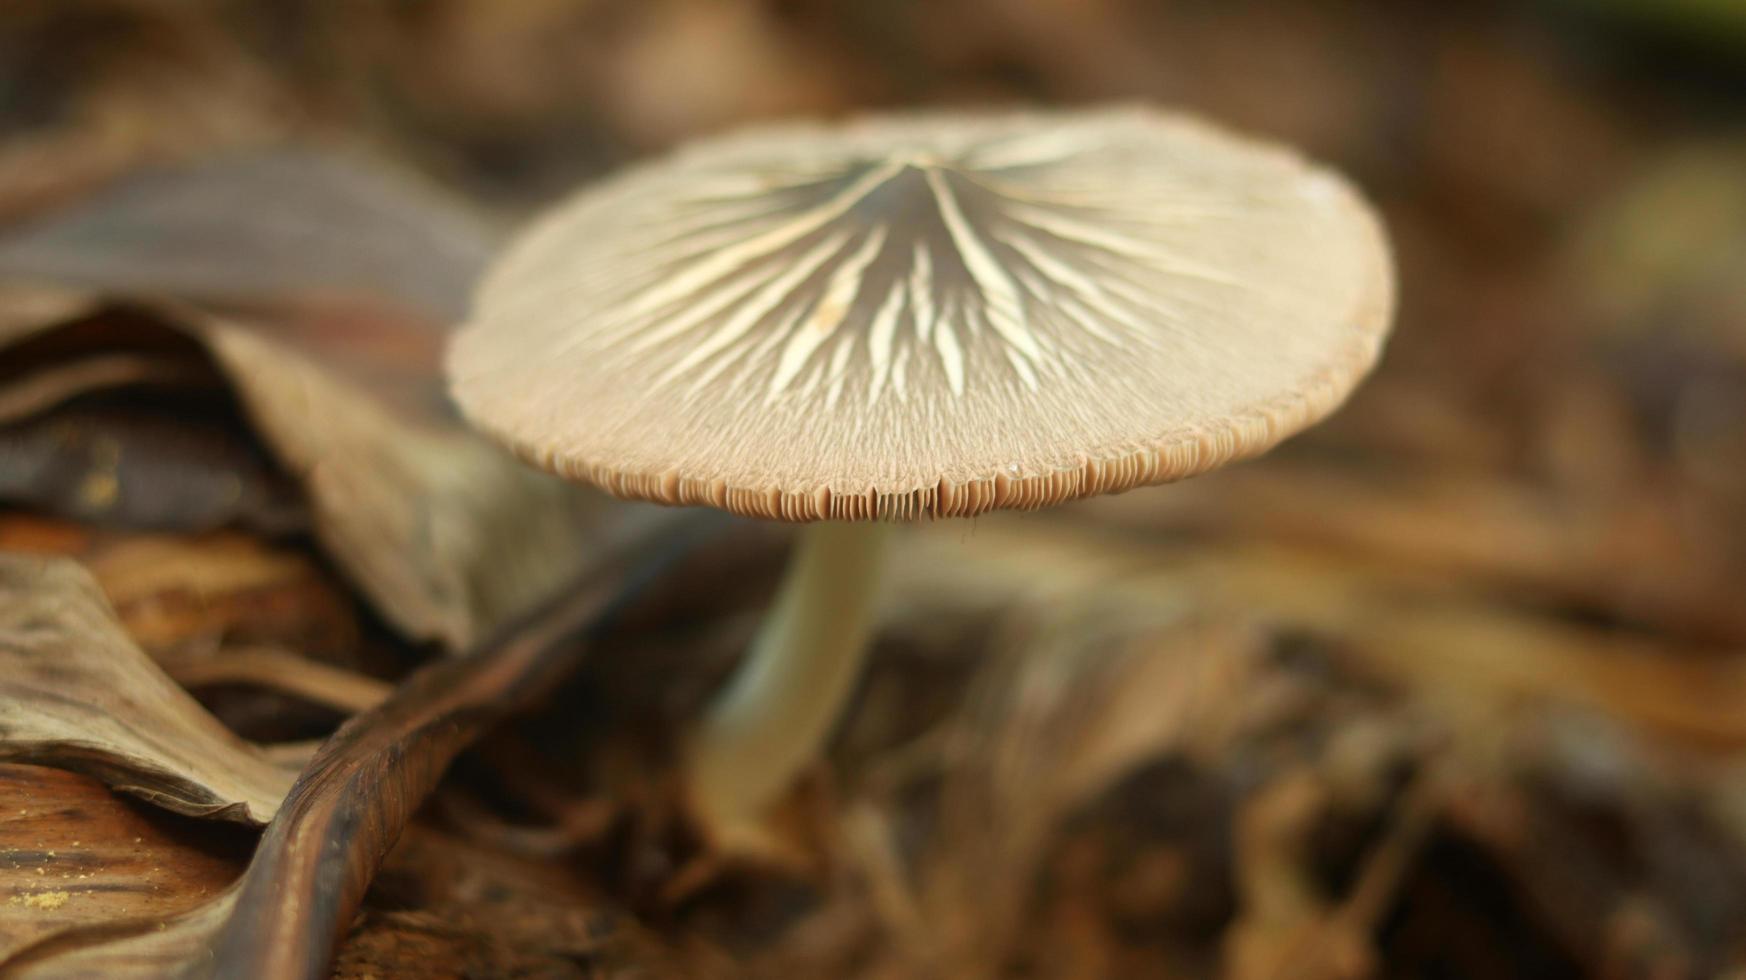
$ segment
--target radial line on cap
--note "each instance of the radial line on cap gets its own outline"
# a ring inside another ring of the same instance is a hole
[[[929,171],[927,178],[939,204],[942,217],[967,270],[981,293],[988,322],[1007,343],[1033,361],[1040,359],[1042,355],[1024,322],[1022,303],[1016,287],[981,241],[967,220],[943,176],[936,171]]]
[[[783,351],[767,392],[767,399],[773,400],[781,395],[812,354],[836,329],[847,315],[862,284],[865,271],[883,247],[886,236],[886,227],[878,224],[869,234],[867,240],[832,276],[828,286],[810,315],[793,331]]]
[[[840,250],[850,237],[848,232],[843,231],[827,237],[817,246],[807,252],[784,273],[772,279],[754,295],[742,301],[741,305],[700,343],[659,377],[656,383],[667,384],[677,379],[740,339],[776,310],[804,280],[812,275]],[[720,372],[718,368],[707,371],[697,383],[705,383]]]
[[[866,196],[902,171],[903,165],[894,161],[888,161],[860,178],[838,195],[787,223],[730,247],[719,250],[686,271],[643,293],[628,305],[622,322],[634,322],[668,307],[714,282],[728,276],[798,241],[841,215]]]

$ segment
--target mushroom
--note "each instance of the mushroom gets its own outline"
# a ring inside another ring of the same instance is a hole
[[[533,223],[492,266],[447,360],[453,392],[471,422],[535,465],[622,497],[806,524],[774,605],[742,666],[693,733],[688,761],[691,801],[708,828],[725,837],[750,826],[818,753],[854,684],[865,650],[889,523],[1026,509],[1188,477],[1258,453],[1334,410],[1374,362],[1393,314],[1391,254],[1375,215],[1343,179],[1286,149],[1152,108],[1084,110],[893,114],[836,123],[784,123],[699,141],[586,189]]]

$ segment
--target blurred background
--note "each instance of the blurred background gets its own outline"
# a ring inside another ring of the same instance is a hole
[[[687,137],[762,118],[886,107],[1156,101],[1296,145],[1350,174],[1383,212],[1398,254],[1401,308],[1385,361],[1343,412],[1263,459],[1182,484],[1025,515],[921,526],[901,544],[876,665],[822,770],[796,800],[794,865],[727,869],[673,884],[684,851],[662,827],[661,745],[727,668],[770,590],[784,536],[754,527],[707,549],[663,612],[614,638],[570,694],[590,709],[535,718],[462,761],[419,822],[493,870],[489,889],[417,849],[378,885],[340,956],[341,975],[913,977],[1746,977],[1746,0],[353,0],[11,0],[0,6],[0,279],[112,298],[164,297],[247,319],[398,412],[441,419],[437,350],[495,242],[543,201]],[[132,636],[233,728],[262,743],[319,736],[338,721],[260,682],[201,682],[194,665],[246,640],[390,682],[433,645],[459,644],[557,574],[508,537],[373,542],[416,568],[471,561],[422,606],[336,543],[359,519],[296,475],[297,439],[264,428],[237,361],[217,358],[236,393],[109,402],[100,384],[61,398],[15,397],[26,360],[0,367],[0,548],[71,555],[92,569]],[[215,851],[215,881],[240,869],[237,845],[188,833],[175,846]],[[549,915],[553,902],[589,911],[586,955]],[[646,519],[589,497],[579,505],[590,528]],[[428,472],[399,464],[390,492],[420,498]],[[52,318],[7,292],[0,323]]]

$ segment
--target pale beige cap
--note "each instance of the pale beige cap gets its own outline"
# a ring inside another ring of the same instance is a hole
[[[837,124],[783,124],[697,142],[581,192],[534,223],[494,265],[447,360],[454,394],[471,421],[539,466],[626,497],[789,520],[907,518],[1029,508],[1191,476],[1264,450],[1335,409],[1375,360],[1393,312],[1390,250],[1375,215],[1343,179],[1283,148],[1154,109],[1122,109],[878,116]]]

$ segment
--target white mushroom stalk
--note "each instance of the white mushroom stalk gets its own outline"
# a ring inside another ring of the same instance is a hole
[[[742,664],[693,736],[689,760],[691,804],[717,834],[733,835],[738,829],[752,827],[810,763],[818,758],[856,683],[867,652],[889,533],[886,523],[822,522],[806,526],[801,532],[777,598]]]

